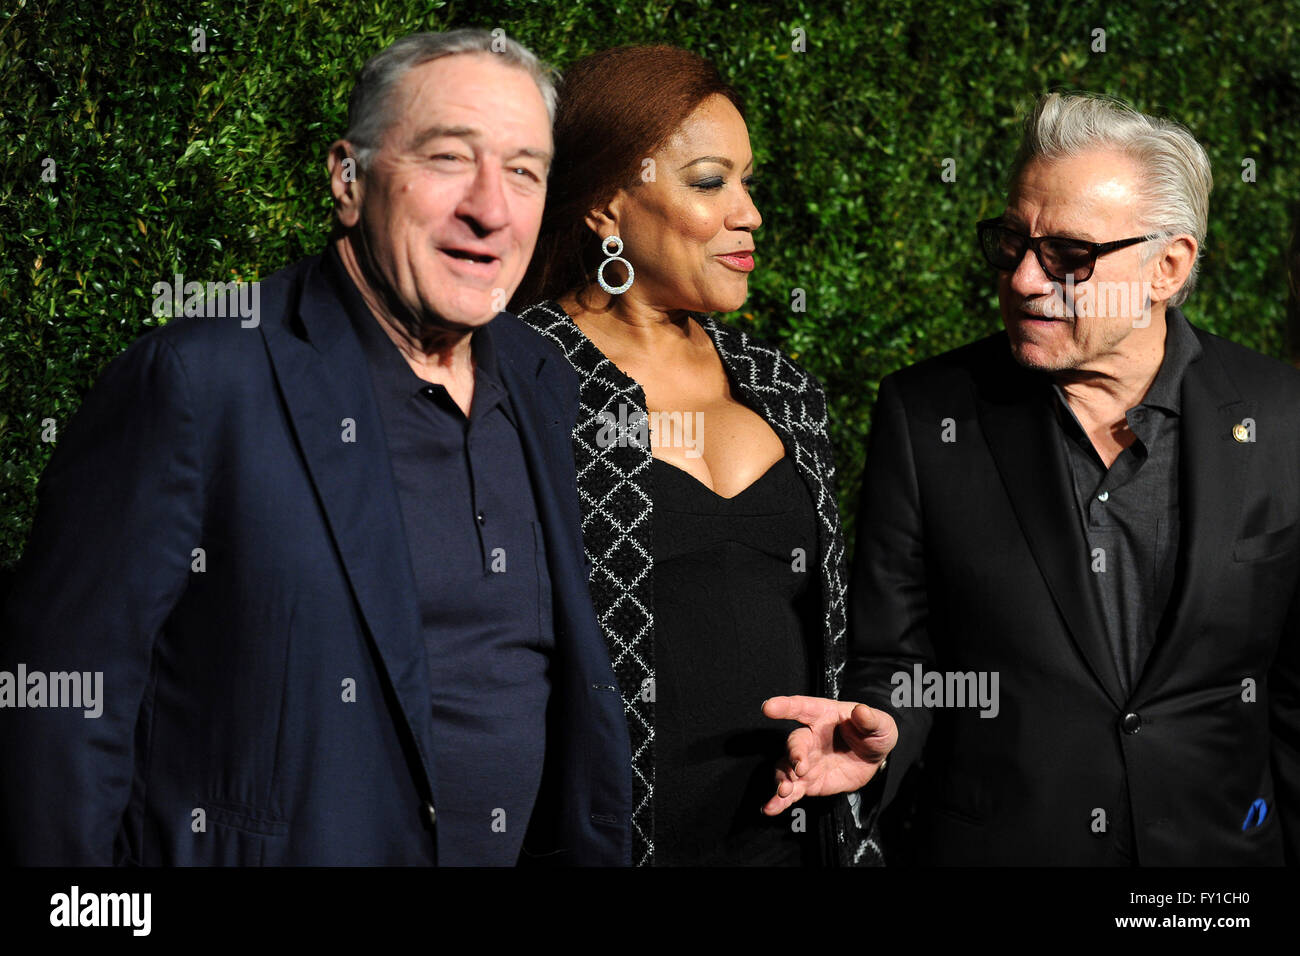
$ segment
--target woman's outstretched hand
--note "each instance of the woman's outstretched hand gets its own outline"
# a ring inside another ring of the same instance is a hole
[[[776,767],[776,794],[762,807],[765,815],[777,815],[805,796],[823,796],[859,790],[873,778],[881,763],[897,743],[898,729],[891,715],[859,703],[804,696],[771,697],[763,705],[763,714],[772,719],[796,720],[805,725],[790,733],[787,739],[787,755]]]

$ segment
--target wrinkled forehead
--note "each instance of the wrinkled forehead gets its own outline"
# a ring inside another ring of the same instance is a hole
[[[545,141],[541,144],[549,146],[551,133],[549,116],[538,85],[524,69],[503,62],[491,54],[474,52],[449,55],[416,66],[402,76],[392,91],[388,104],[393,126],[423,129],[434,125],[459,128],[468,127],[485,132],[495,131]]]
[[[1089,239],[1091,233],[1111,238],[1109,234],[1113,229],[1134,226],[1143,211],[1138,166],[1129,156],[1110,150],[1093,150],[1069,157],[1055,158],[1038,157],[1027,162],[1012,185],[1007,198],[1006,218],[1039,233],[1063,233]]]

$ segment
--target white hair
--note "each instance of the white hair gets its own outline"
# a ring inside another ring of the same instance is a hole
[[[440,33],[424,32],[403,37],[369,59],[361,70],[349,101],[348,129],[344,137],[355,147],[359,171],[367,169],[387,130],[394,121],[390,99],[393,90],[408,71],[427,62],[451,55],[471,53],[488,53],[500,57],[503,63],[524,70],[536,82],[553,126],[556,112],[557,98],[555,85],[556,71],[521,44],[505,36],[480,29],[464,28]]]
[[[1151,240],[1167,240],[1179,234],[1190,234],[1197,240],[1198,254],[1185,283],[1168,302],[1175,307],[1185,302],[1195,283],[1207,230],[1208,206],[1213,183],[1209,159],[1204,149],[1186,128],[1173,121],[1144,114],[1117,99],[1096,94],[1072,94],[1050,93],[1040,98],[1024,126],[1023,137],[1014,163],[1011,182],[1015,184],[1027,163],[1037,158],[1052,160],[1075,156],[1094,149],[1114,149],[1133,159],[1141,171],[1139,187],[1143,199],[1138,215]],[[1162,246],[1150,245],[1142,260],[1146,263],[1162,250]]]

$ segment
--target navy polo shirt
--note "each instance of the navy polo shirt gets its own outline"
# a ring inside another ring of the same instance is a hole
[[[543,538],[514,412],[500,377],[489,324],[471,335],[476,378],[470,413],[466,418],[444,387],[420,379],[367,307],[331,245],[324,259],[339,286],[368,361],[402,513],[431,678],[439,865],[515,865],[539,788],[544,758],[549,659],[554,648],[551,591]]]

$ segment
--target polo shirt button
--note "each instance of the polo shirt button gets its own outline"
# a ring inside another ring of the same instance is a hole
[[[1123,731],[1127,734],[1136,734],[1140,729],[1142,725],[1141,717],[1136,713],[1131,712],[1124,715],[1121,724]]]
[[[1105,502],[1109,499],[1109,491],[1104,491],[1097,495],[1098,501]]]
[[[484,513],[480,511],[476,516],[478,523],[481,525],[485,524],[485,517]]]
[[[436,810],[434,805],[432,802],[428,802],[425,807],[426,813],[430,823],[436,825]]]

